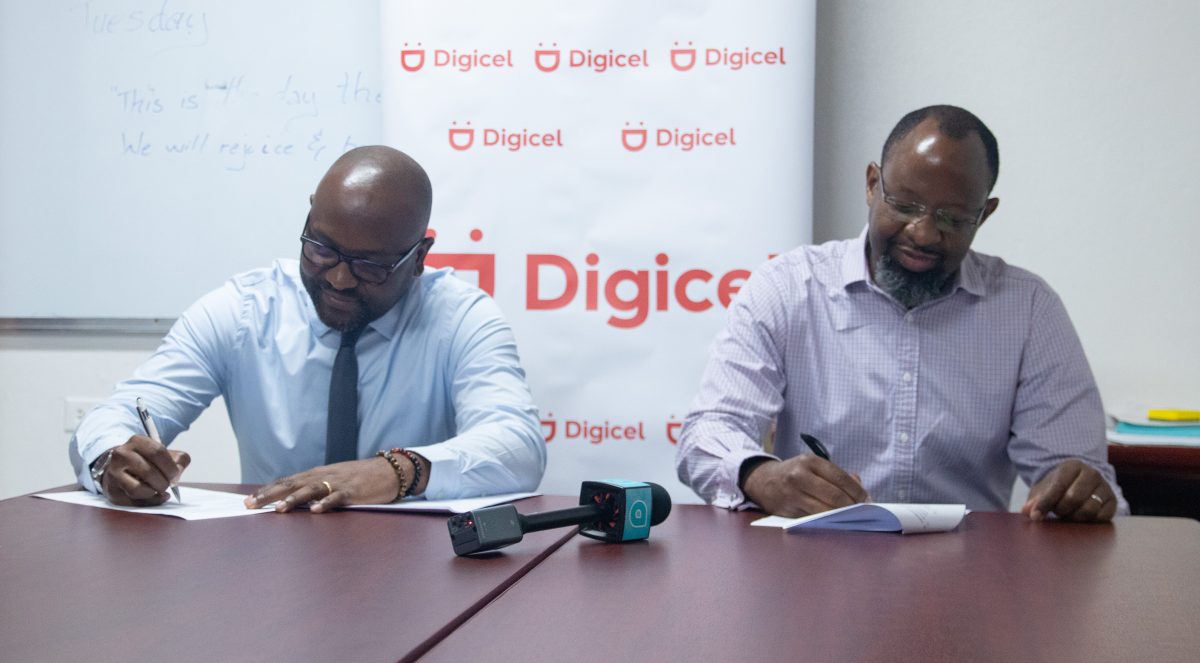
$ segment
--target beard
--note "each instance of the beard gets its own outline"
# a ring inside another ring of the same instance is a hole
[[[336,291],[340,296],[354,298],[357,304],[353,311],[346,311],[331,307],[327,304],[323,296],[323,291],[334,289],[320,280],[310,277],[301,269],[301,280],[311,299],[319,319],[328,327],[340,332],[345,332],[363,328],[373,319],[370,312],[370,308],[364,300],[354,291]]]
[[[908,310],[943,296],[951,288],[951,275],[945,274],[940,266],[925,272],[912,272],[901,265],[887,252],[883,252],[874,263],[874,280],[877,286],[892,297]]]

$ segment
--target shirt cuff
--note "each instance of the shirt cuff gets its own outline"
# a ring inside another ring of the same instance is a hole
[[[425,490],[421,497],[431,500],[444,499],[448,497],[457,495],[460,488],[458,464],[458,458],[455,452],[440,444],[423,447],[405,447],[410,451],[419,455],[429,461],[429,475]]]
[[[763,458],[771,460],[780,460],[777,456],[747,449],[733,452],[725,458],[718,471],[722,474],[718,482],[718,490],[711,503],[712,505],[733,510],[745,510],[759,506],[748,499],[738,485],[740,471],[744,462],[753,458]]]

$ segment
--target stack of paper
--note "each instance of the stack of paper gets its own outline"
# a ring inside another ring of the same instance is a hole
[[[751,526],[779,527],[789,531],[797,531],[807,529],[829,529],[854,531],[918,533],[950,531],[957,527],[967,512],[964,504],[862,503],[794,519],[770,516],[752,522]]]
[[[1121,444],[1136,445],[1191,446],[1200,447],[1200,418],[1192,419],[1186,416],[1170,418],[1163,418],[1166,413],[1184,411],[1155,411],[1143,408],[1128,408],[1124,411],[1110,415],[1112,423],[1107,435],[1110,442]],[[1151,417],[1152,412],[1156,417]]]

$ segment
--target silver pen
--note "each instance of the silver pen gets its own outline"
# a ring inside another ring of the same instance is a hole
[[[136,409],[148,437],[161,445],[162,442],[153,419],[147,408],[144,405],[142,400],[139,396],[136,400]],[[178,486],[173,483],[169,487],[178,502],[182,502]]]

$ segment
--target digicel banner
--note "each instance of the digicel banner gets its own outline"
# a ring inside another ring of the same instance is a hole
[[[579,3],[523,2],[519,14],[501,2],[401,0],[382,4],[386,74],[384,135],[389,143],[410,153],[428,169],[436,191],[432,229],[438,240],[427,264],[450,267],[494,296],[513,325],[541,417],[550,459],[542,491],[573,495],[582,480],[613,477],[659,481],[680,501],[698,501],[675,477],[673,462],[678,433],[726,310],[756,265],[811,238],[811,151],[814,8],[810,1],[708,2],[702,12],[628,1]]]

